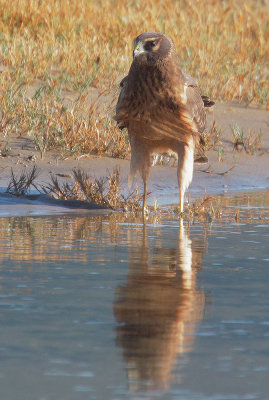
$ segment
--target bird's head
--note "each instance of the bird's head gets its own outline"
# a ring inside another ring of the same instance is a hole
[[[156,60],[164,58],[171,52],[174,47],[172,40],[163,34],[155,32],[147,32],[141,34],[135,38],[134,43],[133,55],[133,59],[145,58],[148,60]]]

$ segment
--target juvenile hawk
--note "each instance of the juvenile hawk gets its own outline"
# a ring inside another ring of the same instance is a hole
[[[180,196],[179,207],[182,213],[184,202],[184,194],[192,180],[194,151],[195,145],[205,128],[206,118],[205,108],[214,104],[207,96],[202,96],[195,80],[181,70],[179,60],[172,40],[163,34],[154,32],[147,32],[139,35],[134,41],[133,61],[128,74],[121,82],[121,91],[117,102],[115,119],[120,129],[127,128],[131,147],[130,177],[134,176],[138,171],[141,175],[144,183],[143,211],[145,211],[149,173],[151,165],[150,159],[153,152],[161,153],[171,150],[178,154],[178,168],[177,172]]]

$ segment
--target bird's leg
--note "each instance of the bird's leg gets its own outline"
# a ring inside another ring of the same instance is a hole
[[[178,147],[178,169],[177,173],[178,177],[179,191],[180,198],[179,199],[179,210],[181,214],[183,212],[184,202],[184,197],[186,189],[188,188],[192,180],[193,172],[193,168],[194,146],[194,142],[192,137],[191,137],[188,144],[180,143]]]
[[[138,137],[134,135],[129,134],[131,147],[131,151],[130,174],[131,179],[138,171],[140,174],[144,184],[143,203],[143,207],[142,209],[144,215],[146,211],[147,200],[147,196],[148,182],[151,163],[150,160],[150,151],[147,144],[143,140]]]
[[[145,214],[147,203],[147,191],[148,183],[147,179],[144,179],[144,186],[143,201],[143,210],[142,208],[143,214]]]
[[[179,187],[179,193],[180,197],[179,204],[179,212],[182,213],[183,213],[184,203],[184,194],[185,194],[183,190],[182,191],[181,187]]]

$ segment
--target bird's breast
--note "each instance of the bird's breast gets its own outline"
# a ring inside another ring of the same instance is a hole
[[[184,85],[177,69],[171,69],[171,66],[159,65],[138,65],[134,64],[130,70],[128,82],[128,87],[129,109],[134,110],[142,117],[163,110],[178,111],[180,107],[180,98],[179,93],[184,92]]]

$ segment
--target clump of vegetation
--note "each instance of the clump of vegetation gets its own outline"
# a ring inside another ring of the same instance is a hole
[[[1,157],[7,157],[9,154],[11,149],[10,148],[8,140],[6,143],[2,144],[0,144],[0,153]]]
[[[215,120],[214,120],[208,132],[207,130],[206,130],[200,134],[200,144],[203,150],[206,151],[217,148],[215,147],[217,146],[221,146],[222,144],[221,138],[222,138],[223,133],[222,129],[217,127],[216,122]]]
[[[247,154],[254,155],[261,148],[262,138],[262,133],[260,130],[259,134],[255,134],[254,132],[250,132],[246,137],[242,128],[241,128],[236,124],[231,127],[233,138],[232,142],[234,149],[240,151],[245,150]]]
[[[26,195],[29,191],[32,185],[35,189],[39,190],[38,189],[35,183],[35,181],[38,175],[38,171],[35,165],[29,172],[24,169],[19,176],[15,176],[15,175],[12,168],[11,171],[11,179],[6,190],[6,193],[11,194],[18,197]]]
[[[253,155],[257,153],[257,151],[261,149],[262,139],[262,133],[260,130],[259,134],[255,134],[254,132],[250,132],[245,141],[244,147],[246,152],[249,154]]]
[[[72,199],[81,200],[100,205],[107,208],[129,212],[136,212],[141,209],[142,195],[139,195],[137,189],[136,189],[127,195],[124,195],[120,182],[120,173],[117,168],[105,177],[98,178],[90,176],[79,169],[73,169],[73,173],[74,183],[71,184],[67,183],[60,184],[57,178],[52,175],[51,178],[52,182],[43,188],[44,192],[58,199]]]
[[[188,221],[211,222],[216,219],[220,219],[222,215],[222,208],[220,204],[217,204],[217,200],[216,197],[205,195],[203,198],[199,198],[193,201],[189,200],[186,204],[184,209],[183,218]],[[179,210],[178,206],[173,206],[169,212],[171,215],[171,211],[175,215],[179,215]],[[156,213],[164,214],[164,210],[162,208]]]
[[[216,150],[218,154],[218,160],[219,162],[223,161],[224,157],[224,147],[222,141],[222,137],[223,133],[222,129],[217,127],[216,122],[215,120],[214,120],[209,130],[206,130],[200,134],[200,148],[202,152],[203,153],[212,149]]]
[[[241,151],[244,147],[244,139],[245,141],[243,129],[241,128],[236,124],[232,126],[231,127],[233,137],[233,141],[232,142],[234,149]]]
[[[7,81],[0,96],[0,127],[4,137],[13,134],[21,136],[25,135],[32,138],[37,150],[39,150],[42,158],[47,150],[56,149],[60,151],[63,156],[78,154],[89,154],[104,155],[120,158],[125,158],[129,155],[130,149],[126,130],[119,131],[115,123],[109,115],[109,110],[105,109],[98,111],[96,101],[87,106],[86,101],[84,96],[80,96],[68,107],[64,105],[62,100],[55,95],[54,91],[50,89],[49,83],[41,88],[37,89],[33,97],[27,97],[26,88],[17,89],[15,84],[10,86]]]
[[[17,196],[23,196],[27,195],[33,186],[38,192],[47,194],[57,199],[70,200],[79,200],[99,205],[106,208],[128,212],[137,212],[142,209],[141,205],[143,196],[139,194],[137,188],[127,194],[125,194],[120,181],[120,171],[116,168],[106,176],[98,178],[91,176],[79,169],[73,169],[73,183],[60,183],[57,177],[51,174],[51,183],[42,186],[36,183],[38,172],[35,165],[29,172],[25,168],[17,177],[11,168],[11,178],[5,193]]]

